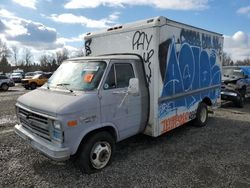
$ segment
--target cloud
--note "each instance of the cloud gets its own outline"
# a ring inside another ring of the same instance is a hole
[[[2,32],[1,38],[4,38],[9,43],[22,45],[28,47],[33,47],[33,48],[38,50],[45,49],[53,49],[58,48],[64,46],[62,45],[64,44],[57,40],[57,33],[55,29],[53,28],[47,27],[41,23],[35,22],[17,17],[15,15],[4,9],[0,9],[0,15],[2,18],[0,24],[0,28],[2,28],[1,34]]]
[[[82,16],[77,16],[73,14],[69,13],[62,14],[58,15],[56,14],[52,14],[49,18],[56,22],[71,24],[81,24],[89,28],[105,28],[109,27],[109,24],[114,24],[115,22],[119,17],[119,13],[117,12],[116,12],[112,14],[107,18],[105,18],[98,20],[89,19],[89,18]]]
[[[65,4],[64,7],[68,9],[89,8],[95,8],[101,6],[117,7],[132,6],[138,6],[140,5],[149,6],[162,9],[183,10],[202,10],[208,8],[208,0],[150,0],[152,1],[146,0],[90,0],[92,1],[86,0],[71,0]]]
[[[33,9],[36,9],[36,6],[37,0],[11,0],[14,2],[20,5],[21,6]]]
[[[48,49],[57,47],[57,45],[55,43],[57,39],[57,34],[55,29],[47,27],[46,28],[43,24],[29,21],[26,21],[22,20],[20,24],[20,26],[24,28],[26,31],[27,32],[14,36],[7,35],[6,39],[8,40],[12,40],[17,41],[24,45],[31,46],[41,49]]]
[[[243,60],[249,58],[250,58],[250,35],[247,34],[241,31],[237,31],[233,36],[224,36],[224,51],[230,55],[234,61],[239,60]]]
[[[6,28],[5,24],[0,20],[0,32],[2,33]]]
[[[237,10],[237,13],[239,14],[248,15],[246,16],[250,17],[250,6],[246,6],[248,7],[243,7]]]
[[[0,17],[5,18],[14,18],[15,17],[13,13],[10,12],[5,9],[0,9]]]

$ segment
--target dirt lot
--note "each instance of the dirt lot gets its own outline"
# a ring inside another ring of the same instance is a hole
[[[14,105],[17,97],[26,92],[20,87],[16,87],[7,92],[0,92],[0,187],[196,187],[200,188],[205,187],[250,187],[250,98],[246,102],[245,107],[241,109],[234,107],[231,103],[225,104],[213,114],[210,115],[208,126],[201,128],[197,128],[190,125],[183,126],[162,136],[157,138],[153,138],[143,135],[139,135],[122,142],[118,144],[112,164],[108,167],[99,173],[91,175],[82,174],[74,165],[72,160],[64,162],[55,162],[43,156],[24,143],[19,137],[14,134],[13,127],[16,122]]]

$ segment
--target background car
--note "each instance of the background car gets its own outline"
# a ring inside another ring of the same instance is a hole
[[[42,86],[43,84],[47,82],[47,81],[50,77],[53,74],[49,73],[44,73],[42,74],[38,74],[34,76],[31,78],[26,79],[22,79],[22,83],[21,81],[23,87],[26,89],[32,89],[32,90],[37,88],[38,86]]]
[[[11,74],[10,77],[15,83],[20,83],[23,78],[23,75],[20,73],[15,72]]]
[[[25,72],[25,77],[24,78],[26,79],[31,78],[35,75],[37,75],[33,72],[27,72],[26,74]]]
[[[10,88],[8,87],[12,87],[15,86],[15,82],[11,79],[4,75],[0,75],[0,89],[4,91],[6,91]]]
[[[250,94],[250,66],[225,66],[227,67],[223,67],[222,72],[223,73],[222,77],[221,96],[222,100],[226,100],[234,102],[236,106],[241,107],[243,107],[243,102],[246,96],[246,95]]]

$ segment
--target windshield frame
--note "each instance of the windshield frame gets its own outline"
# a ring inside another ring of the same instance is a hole
[[[100,74],[100,78],[96,86],[91,89],[81,88],[80,90],[80,86],[77,88],[70,87],[71,84],[64,80],[63,81],[59,83],[55,82],[54,85],[51,85],[51,82],[57,74],[59,70],[58,68],[54,73],[48,80],[44,85],[43,89],[44,88],[55,90],[60,90],[74,92],[93,92],[98,91],[101,86],[102,83],[105,76],[104,76],[107,70],[108,64],[109,63],[105,60],[101,59],[84,59],[70,60],[71,59],[64,61],[59,67],[66,65],[64,64],[69,64],[73,63],[77,64],[82,65],[87,63],[88,64],[87,66],[86,64],[87,70],[89,65],[91,68],[91,63],[103,63],[102,67],[100,69],[101,73]],[[81,75],[78,79],[80,78],[83,79],[83,75]],[[97,64],[96,66],[101,66]],[[99,70],[95,71],[98,72]],[[81,68],[84,69],[84,67]],[[81,73],[83,74],[83,72]],[[65,67],[64,68],[65,70]]]

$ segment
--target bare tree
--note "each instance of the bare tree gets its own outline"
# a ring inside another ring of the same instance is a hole
[[[56,61],[54,55],[45,55],[47,54],[43,55],[40,58],[40,65],[42,70],[45,71],[51,71],[49,72],[55,71],[57,67],[55,61]]]
[[[223,56],[222,65],[225,66],[229,66],[234,64],[234,63],[230,56],[225,52],[223,52]]]
[[[12,49],[13,61],[14,59],[15,66],[18,66],[18,59],[19,49],[15,46],[13,46]]]
[[[65,48],[64,48],[60,51],[56,52],[56,60],[58,65],[59,65],[65,60],[69,58],[69,53],[67,49]]]
[[[30,66],[32,62],[31,61],[32,57],[33,57],[30,50],[26,48],[24,50],[24,58],[25,64],[26,66]]]
[[[4,43],[0,38],[0,58],[5,57],[6,57],[6,58],[10,56],[10,51],[6,44],[7,43]]]
[[[250,66],[250,59],[249,58],[247,59],[235,61],[237,62],[235,64],[237,65]]]
[[[79,48],[76,52],[74,56],[72,57],[81,57],[85,56],[84,49],[83,48]]]

